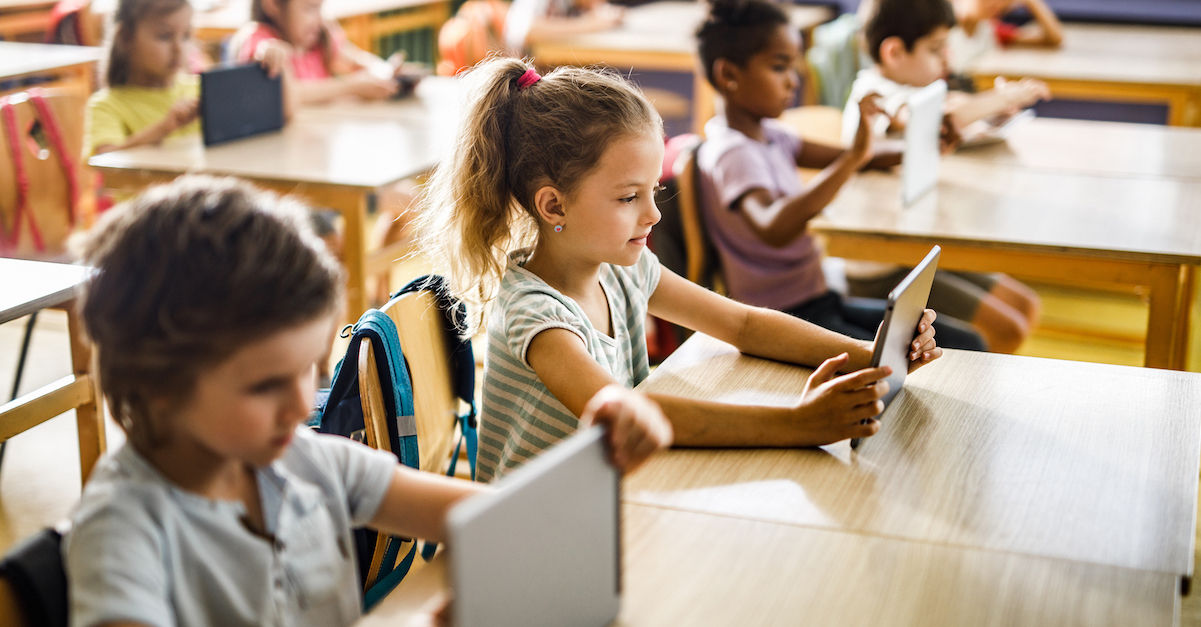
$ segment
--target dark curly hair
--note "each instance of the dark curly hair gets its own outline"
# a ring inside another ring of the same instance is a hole
[[[305,207],[297,201],[277,196],[232,178],[185,176],[170,184],[153,188],[131,201],[106,213],[82,244],[82,258],[96,270],[84,292],[80,307],[86,330],[96,346],[101,386],[114,418],[137,447],[146,450],[163,444],[165,431],[156,425],[164,419],[151,407],[177,408],[189,398],[202,371],[221,363],[249,341],[277,331],[296,327],[338,310],[343,283],[341,267],[312,232]]]
[[[766,0],[712,0],[709,15],[697,32],[699,54],[708,81],[716,88],[713,66],[716,59],[725,59],[743,68],[751,58],[766,48],[772,34],[778,27],[789,23],[788,17],[781,8]]]

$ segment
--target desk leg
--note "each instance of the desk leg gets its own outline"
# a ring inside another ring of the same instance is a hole
[[[1182,277],[1186,272],[1183,267],[1173,266],[1165,266],[1154,269],[1149,285],[1150,291],[1148,324],[1146,340],[1145,366],[1169,369],[1182,369],[1178,362],[1182,361],[1185,350],[1180,344],[1179,330],[1188,323],[1187,309],[1182,310],[1180,301],[1188,290],[1182,290]],[[1192,275],[1191,269],[1187,274]]]
[[[1178,295],[1174,317],[1175,321],[1172,365],[1172,369],[1183,370],[1187,369],[1187,365],[1190,342],[1191,317],[1193,302],[1195,296],[1196,266],[1184,265],[1180,267],[1178,281]]]
[[[368,307],[365,287],[367,251],[366,230],[366,220],[368,193],[364,192],[347,193],[335,207],[343,217],[343,245],[342,260],[347,272],[346,319],[351,323],[355,322]]]
[[[93,372],[93,352],[90,344],[85,337],[81,316],[77,311],[75,301],[65,305],[67,313],[73,371],[77,379],[85,379],[89,382],[90,400],[76,407],[76,411],[82,482],[85,484],[94,466],[106,448],[106,441],[103,406],[103,399],[99,384],[99,378]]]

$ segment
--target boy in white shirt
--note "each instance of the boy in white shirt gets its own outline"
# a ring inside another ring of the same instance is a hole
[[[956,24],[956,15],[948,0],[881,0],[864,27],[864,41],[876,66],[861,70],[853,85],[843,116],[843,139],[852,138],[859,123],[859,101],[870,94],[878,94],[877,104],[884,113],[871,122],[876,137],[902,134],[908,114],[905,103],[912,93],[948,75],[948,33]],[[939,270],[930,297],[930,307],[970,323],[983,336],[991,351],[1011,353],[1017,349],[1039,317],[1039,297],[1028,287],[1003,274],[954,273]],[[947,98],[946,144],[953,145],[957,130],[974,121],[1000,113],[1013,112],[1050,96],[1045,83],[1031,79],[999,84],[995,89],[976,94],[955,93]],[[888,264],[851,261],[846,265],[850,295],[883,298],[909,270]]]

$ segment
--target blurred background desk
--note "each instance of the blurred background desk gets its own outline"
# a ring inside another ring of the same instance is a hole
[[[714,115],[714,92],[700,71],[695,34],[706,15],[708,4],[668,0],[650,3],[627,9],[623,23],[613,30],[536,40],[529,43],[534,61],[541,67],[603,65],[625,72],[631,70],[654,70],[686,73],[693,76],[692,104],[693,129],[699,133],[705,122]],[[824,6],[781,5],[787,10],[793,27],[799,31],[808,31],[834,17],[833,10]]]
[[[944,248],[940,264],[949,269],[1008,273],[1067,283],[1145,286],[1149,303],[1144,364],[1154,367],[1184,369],[1186,362],[1196,267],[1201,261],[1201,179],[1107,175],[1020,167],[986,160],[954,157],[943,160],[938,187],[906,208],[900,204],[900,172],[865,172],[849,181],[830,205],[811,224],[812,231],[826,238],[828,255],[893,263],[917,263],[935,243]]]
[[[1034,77],[1047,82],[1056,98],[1159,104],[1167,107],[1167,124],[1179,126],[1201,126],[1201,28],[1066,23],[1064,27],[1064,42],[1060,49],[1051,49],[1016,46],[991,52],[974,65],[972,73],[978,89],[991,89],[996,78],[1019,79],[1023,77]]]
[[[113,152],[92,157],[89,163],[103,174],[106,187],[132,194],[151,184],[167,182],[184,173],[236,176],[283,194],[295,193],[315,207],[327,207],[338,211],[343,219],[343,260],[348,272],[347,319],[353,322],[369,306],[363,286],[365,277],[388,268],[399,252],[391,248],[368,255],[366,228],[368,203],[377,189],[429,171],[451,147],[458,119],[460,90],[457,80],[433,77],[422,82],[415,97],[383,103],[347,103],[301,109],[282,131],[253,137],[206,148],[199,138]]]
[[[78,46],[7,42],[0,40],[0,95],[26,89],[31,86],[62,89],[78,95],[85,100],[91,95],[94,83],[94,67],[103,55],[101,48]],[[33,85],[28,85],[29,79],[37,79]]]

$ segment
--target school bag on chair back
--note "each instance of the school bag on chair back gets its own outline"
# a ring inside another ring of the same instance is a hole
[[[319,432],[340,435],[368,443],[359,384],[359,353],[364,339],[369,341],[379,379],[386,416],[386,442],[373,443],[379,448],[391,450],[403,465],[419,469],[419,457],[410,373],[401,349],[395,324],[388,316],[373,308],[364,313],[353,327],[350,344],[346,354],[337,366],[327,398],[319,400],[320,424],[316,427]],[[387,536],[382,544],[386,547],[378,564],[373,558],[379,537],[374,531],[360,529],[355,531],[355,540],[361,576],[366,588],[364,603],[367,609],[388,593],[407,573],[417,552],[415,540]]]
[[[34,88],[26,92],[0,97],[0,235],[0,257],[55,261],[66,260],[66,240],[76,227],[84,198],[79,158],[82,151],[84,100],[77,96]]]

